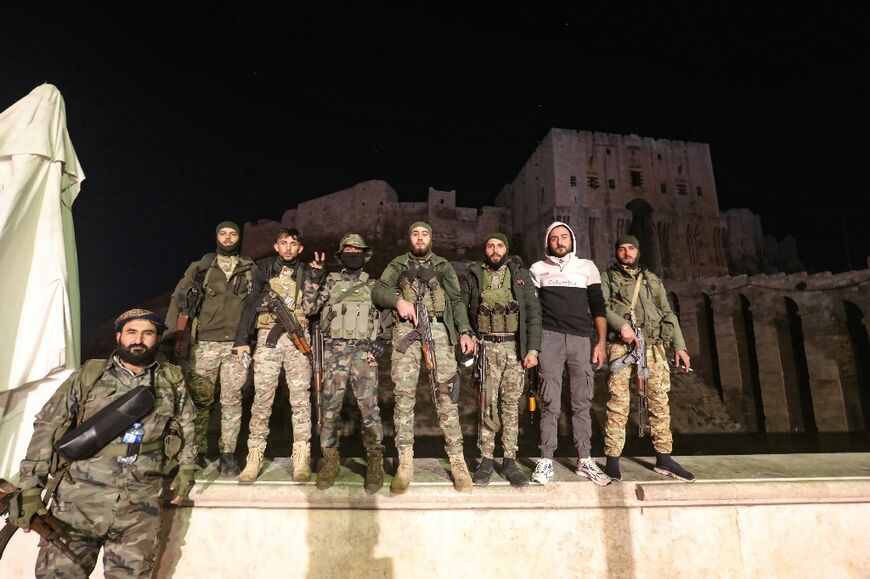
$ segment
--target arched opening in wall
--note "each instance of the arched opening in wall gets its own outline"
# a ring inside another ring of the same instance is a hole
[[[649,203],[637,197],[625,206],[632,212],[632,220],[627,233],[636,236],[640,244],[641,261],[650,269],[657,274],[662,275],[661,255],[657,236],[654,229],[653,208]]]
[[[844,301],[844,307],[846,315],[846,323],[854,357],[856,374],[856,382],[862,414],[864,430],[870,432],[870,381],[870,343],[861,309],[856,305],[848,301]]]
[[[762,433],[766,432],[763,401],[759,373],[754,328],[749,299],[740,294],[740,313],[734,321],[736,339],[742,377],[743,391],[743,406],[747,424],[754,424],[757,432]]]
[[[792,355],[794,362],[794,370],[796,378],[795,384],[800,407],[800,413],[803,426],[803,431],[809,434],[816,434],[818,430],[815,420],[813,404],[802,327],[798,304],[786,296],[785,301],[792,346]]]
[[[712,301],[709,295],[703,294],[704,301],[703,310],[698,316],[698,331],[699,337],[702,342],[700,356],[708,355],[709,363],[701,366],[704,373],[708,375],[717,391],[720,400],[724,401],[724,396],[720,372],[719,361],[715,333]]]

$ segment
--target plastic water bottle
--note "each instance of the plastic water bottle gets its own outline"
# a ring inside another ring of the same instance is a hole
[[[122,443],[127,444],[127,452],[126,456],[119,456],[117,460],[122,464],[132,464],[137,460],[140,450],[140,446],[144,436],[144,430],[140,422],[137,422],[123,434]]]

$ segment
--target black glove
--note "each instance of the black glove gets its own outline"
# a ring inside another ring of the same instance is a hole
[[[378,338],[371,342],[370,350],[371,354],[376,358],[381,358],[385,351],[386,347],[386,342],[383,338]]]

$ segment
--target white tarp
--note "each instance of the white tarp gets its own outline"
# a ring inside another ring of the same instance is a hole
[[[64,100],[55,86],[44,84],[0,114],[0,305],[0,459],[0,475],[14,472],[28,441],[33,416],[67,372],[79,365],[80,325],[78,271],[71,207],[79,191],[84,175],[67,132]]]

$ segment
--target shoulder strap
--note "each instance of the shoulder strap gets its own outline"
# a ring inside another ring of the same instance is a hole
[[[639,291],[643,276],[643,271],[639,271],[635,284],[634,288],[631,302],[630,307],[630,313],[632,324],[636,326],[636,317],[634,309],[636,304],[639,293]]]

